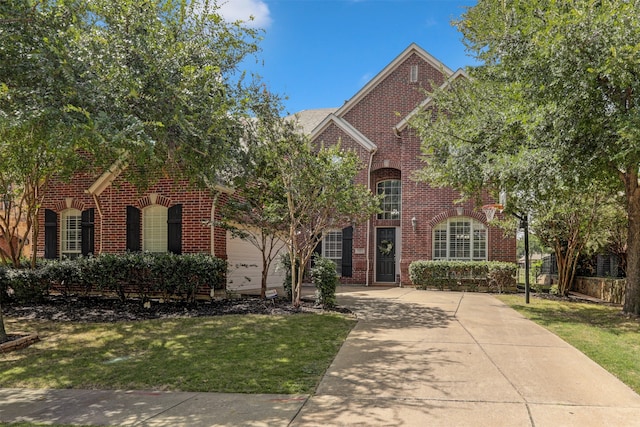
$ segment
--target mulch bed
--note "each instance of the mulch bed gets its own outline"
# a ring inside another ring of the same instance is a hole
[[[343,307],[338,307],[328,310],[315,306],[314,301],[304,300],[299,307],[294,307],[290,301],[280,298],[273,301],[252,297],[237,299],[228,299],[200,302],[193,304],[174,302],[161,303],[152,301],[150,308],[145,308],[141,301],[133,300],[122,302],[113,299],[99,298],[86,298],[68,299],[55,297],[43,302],[17,305],[4,303],[2,308],[4,316],[13,318],[69,322],[108,322],[131,321],[153,319],[213,316],[234,314],[287,315],[301,313],[320,313],[329,311],[350,314],[350,310]]]

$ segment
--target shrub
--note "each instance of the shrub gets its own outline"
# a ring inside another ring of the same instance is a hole
[[[8,291],[10,281],[7,272],[7,268],[4,266],[0,265],[0,303],[8,297],[7,291]]]
[[[80,258],[74,260],[48,261],[36,270],[9,270],[8,284],[3,285],[0,276],[0,291],[12,288],[15,299],[25,302],[40,299],[47,295],[50,288],[68,296],[76,292],[87,294],[93,290],[106,294],[116,295],[123,302],[133,293],[145,301],[153,295],[160,295],[167,300],[173,298],[194,302],[199,289],[209,287],[215,289],[224,288],[226,273],[226,261],[206,254],[190,254],[184,255],[140,253],[117,254],[103,254],[96,257]]]
[[[8,270],[9,286],[12,290],[11,297],[20,303],[31,302],[38,302],[43,300],[48,294],[50,282],[42,269],[12,269]]]
[[[65,259],[60,261],[51,261],[47,262],[39,269],[40,271],[42,280],[48,280],[51,285],[65,297],[69,296],[79,289],[83,283],[83,269],[81,265],[82,261],[80,259],[74,260]]]
[[[225,276],[227,265],[225,261],[206,254],[198,254],[178,255],[168,254],[169,256],[160,258],[160,263],[165,263],[168,274],[165,274],[164,280],[164,284],[174,295],[183,300],[189,302],[195,302],[197,291],[201,288],[220,289],[224,288],[225,282]]]
[[[110,254],[102,254],[95,258],[85,264],[85,272],[84,276],[85,282],[93,283],[93,287],[98,291],[102,293],[111,293],[116,294],[121,301],[125,301],[127,296],[125,285],[127,274],[126,261],[130,254],[128,253],[124,255]]]
[[[518,267],[513,263],[477,261],[468,262],[460,261],[413,261],[409,267],[410,281],[420,289],[434,287],[440,289],[457,289],[464,284],[468,290],[476,290],[480,286],[486,286],[501,292],[508,287],[515,285],[515,275]]]
[[[501,293],[508,288],[516,285],[517,266],[513,263],[499,262],[490,262],[488,265],[488,271],[487,278],[489,283],[489,287],[493,290],[496,290]]]
[[[336,306],[336,289],[338,282],[338,278],[336,272],[336,264],[331,260],[315,254],[314,259],[314,266],[311,268],[310,272],[312,280],[316,288],[316,304],[320,305],[326,308],[331,308]]]

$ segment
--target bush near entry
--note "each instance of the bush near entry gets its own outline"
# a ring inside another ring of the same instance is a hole
[[[441,289],[458,289],[464,286],[468,290],[477,290],[480,286],[492,290],[501,291],[516,285],[517,264],[513,263],[490,261],[413,261],[409,267],[410,281],[420,289],[434,288]]]
[[[316,304],[324,307],[325,308],[331,308],[335,307],[337,302],[336,297],[336,289],[338,282],[338,277],[336,273],[336,264],[330,259],[317,255],[314,258],[314,264],[310,271],[312,280],[317,290],[316,293]]]

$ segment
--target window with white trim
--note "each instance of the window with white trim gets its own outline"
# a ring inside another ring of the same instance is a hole
[[[61,249],[60,253],[62,258],[74,259],[80,255],[82,250],[82,215],[80,211],[76,209],[67,209],[61,213]]]
[[[155,253],[160,253],[167,252],[168,248],[168,208],[161,205],[152,205],[143,209],[142,218],[142,250]]]
[[[378,183],[377,186],[377,195],[383,195],[381,206],[382,212],[378,214],[378,219],[399,219],[401,212],[401,180],[386,180]]]
[[[322,253],[324,257],[332,260],[336,265],[336,272],[340,277],[342,274],[342,244],[343,238],[341,230],[334,230],[326,233],[324,236],[322,243]]]
[[[433,260],[482,261],[487,260],[487,227],[482,223],[474,219],[465,217],[454,217],[442,222],[435,227],[433,231]]]

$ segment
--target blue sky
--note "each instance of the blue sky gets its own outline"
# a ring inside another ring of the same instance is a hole
[[[467,55],[459,33],[450,23],[464,12],[464,7],[474,5],[476,0],[228,0],[222,5],[221,12],[227,19],[247,19],[249,15],[254,17],[253,25],[265,30],[259,56],[260,63],[248,62],[246,68],[261,75],[263,80],[272,91],[288,97],[285,101],[286,113],[293,113],[307,109],[339,107],[414,41],[420,46],[453,70],[473,64],[473,58]]]

